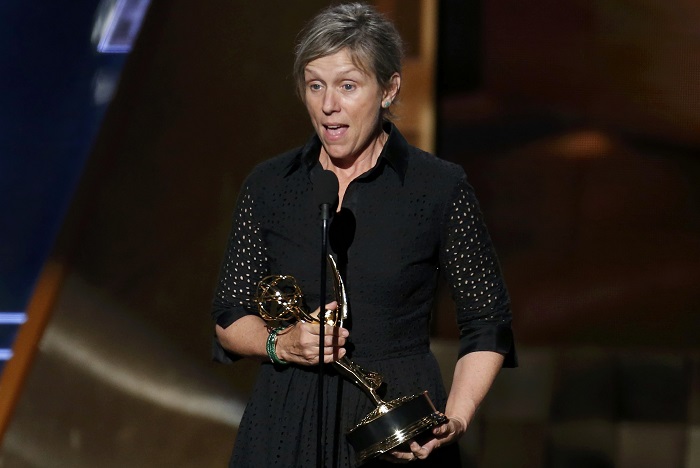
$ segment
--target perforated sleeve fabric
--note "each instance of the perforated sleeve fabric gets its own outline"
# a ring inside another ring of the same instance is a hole
[[[441,262],[456,305],[460,339],[459,357],[474,351],[495,351],[505,356],[504,367],[512,367],[516,365],[516,359],[511,328],[511,314],[509,296],[501,274],[499,263],[495,252],[475,194],[465,177],[457,185],[451,201],[447,207],[444,223],[444,246],[441,252]]]
[[[265,248],[262,238],[260,224],[255,218],[254,213],[256,206],[250,187],[247,183],[241,191],[233,217],[232,227],[223,261],[213,302],[212,315],[216,324],[226,328],[239,318],[249,314],[257,314],[257,306],[253,300],[258,283],[267,273],[268,269]],[[224,349],[215,336],[213,342],[213,358],[220,362],[229,363],[240,357]]]

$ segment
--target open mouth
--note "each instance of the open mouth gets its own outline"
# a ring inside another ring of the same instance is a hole
[[[344,125],[324,125],[324,129],[325,128],[327,133],[331,136],[340,136],[347,130],[348,126]]]

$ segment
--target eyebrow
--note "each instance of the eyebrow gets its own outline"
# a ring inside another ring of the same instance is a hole
[[[343,76],[353,74],[357,74],[363,76],[367,74],[360,69],[354,66],[348,68],[342,69],[335,73],[335,76]],[[316,73],[307,66],[304,70],[304,74],[310,74],[315,75]]]

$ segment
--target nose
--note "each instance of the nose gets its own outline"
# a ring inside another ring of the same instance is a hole
[[[322,107],[323,112],[327,115],[329,115],[339,110],[339,101],[336,94],[333,90],[327,90],[324,94],[323,98]]]

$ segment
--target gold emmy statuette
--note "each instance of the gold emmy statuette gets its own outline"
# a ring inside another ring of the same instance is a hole
[[[357,464],[360,465],[379,455],[389,451],[448,420],[444,415],[436,410],[426,391],[416,395],[398,398],[388,402],[383,401],[376,392],[383,383],[383,377],[378,373],[364,369],[345,356],[332,363],[337,371],[365,392],[377,407],[346,434],[348,440],[355,450]],[[294,277],[286,275],[276,275],[263,278],[259,284],[255,300],[262,318],[270,322],[289,322],[295,320],[318,323],[319,319],[311,315],[303,305],[303,295]],[[338,306],[335,310],[325,310],[323,323],[341,327],[348,314],[347,298],[343,281],[332,256],[328,254],[328,262],[333,275],[335,296]]]

